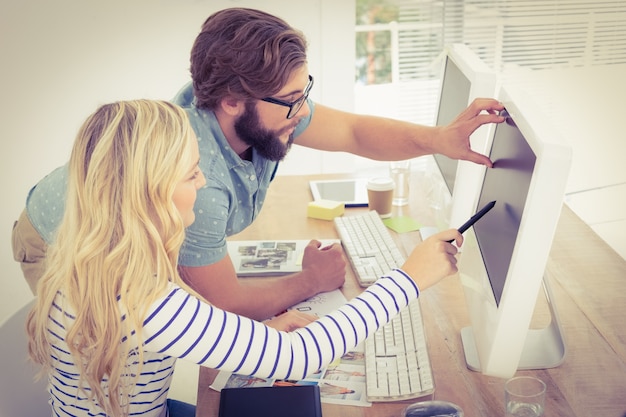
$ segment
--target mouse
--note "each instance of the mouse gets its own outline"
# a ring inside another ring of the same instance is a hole
[[[404,411],[403,417],[463,417],[463,412],[458,406],[450,402],[437,400],[431,400],[429,401],[424,401],[415,403],[408,406]]]

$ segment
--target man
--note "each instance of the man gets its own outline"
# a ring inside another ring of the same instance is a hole
[[[212,303],[224,309],[261,320],[319,292],[336,289],[344,283],[345,263],[338,245],[320,249],[318,241],[311,241],[305,252],[302,272],[278,278],[260,278],[252,280],[238,280],[226,247],[226,237],[239,232],[252,223],[260,211],[278,163],[286,154],[293,143],[325,151],[343,151],[378,160],[401,160],[434,153],[490,166],[491,162],[486,156],[473,152],[469,145],[469,135],[482,124],[503,121],[496,113],[504,108],[501,103],[490,99],[478,99],[446,127],[428,127],[389,119],[351,114],[313,103],[307,98],[315,79],[309,74],[306,58],[306,42],[302,34],[277,17],[258,10],[234,8],[217,12],[206,20],[192,48],[191,57],[192,82],[180,91],[173,101],[186,109],[199,141],[201,168],[208,184],[199,191],[195,206],[196,220],[187,231],[187,237],[179,258],[181,273],[185,280]],[[28,273],[28,268],[45,256],[45,250],[27,241],[43,238],[50,243],[63,210],[64,172],[62,167],[43,180],[30,192],[26,209],[14,229],[14,251],[30,284],[38,279],[37,273]]]

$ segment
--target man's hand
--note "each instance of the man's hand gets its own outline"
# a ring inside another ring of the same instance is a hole
[[[335,243],[329,246],[321,248],[321,241],[313,240],[305,247],[302,264],[302,272],[307,278],[314,281],[314,285],[318,292],[332,291],[342,286],[345,281],[346,268],[346,264],[340,244]]]
[[[497,113],[501,111],[505,108],[499,101],[493,99],[477,98],[447,126],[441,128],[437,142],[434,146],[436,153],[440,153],[454,159],[463,159],[492,168],[493,163],[488,157],[472,150],[470,143],[470,135],[481,126],[488,123],[502,123],[505,119]]]

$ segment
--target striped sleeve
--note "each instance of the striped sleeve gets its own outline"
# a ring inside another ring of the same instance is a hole
[[[299,379],[326,366],[335,359],[342,356],[390,320],[412,300],[418,297],[419,291],[412,279],[401,270],[394,270],[339,309],[302,328],[292,332],[278,331],[259,322],[224,311],[202,302],[174,285],[168,295],[154,304],[144,323],[145,350],[186,359],[204,366],[242,374],[284,379]]]

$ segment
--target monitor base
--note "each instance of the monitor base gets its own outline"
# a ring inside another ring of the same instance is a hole
[[[543,286],[551,318],[549,325],[541,329],[529,329],[519,363],[517,370],[542,369],[552,368],[559,366],[564,360],[566,351],[559,318],[554,303],[550,286],[546,277],[543,278]],[[467,367],[472,370],[480,372],[481,368],[473,333],[471,327],[466,327],[461,330],[461,336]]]

